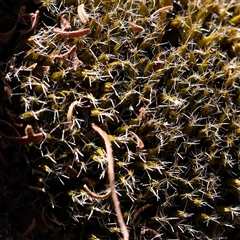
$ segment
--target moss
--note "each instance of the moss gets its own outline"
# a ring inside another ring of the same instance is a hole
[[[19,134],[23,134],[25,125],[31,124],[35,132],[42,132],[44,137],[41,143],[33,143],[22,146],[12,146],[8,139],[1,138],[2,153],[1,162],[6,173],[1,184],[9,191],[1,199],[2,204],[9,205],[8,211],[19,211],[23,206],[32,208],[23,214],[39,220],[31,233],[37,239],[46,233],[54,240],[61,234],[67,236],[72,232],[71,239],[86,235],[88,239],[121,239],[121,233],[114,213],[111,199],[95,200],[88,196],[82,185],[87,184],[91,191],[101,194],[106,193],[107,179],[107,161],[103,142],[92,129],[90,123],[96,122],[110,135],[115,159],[115,176],[121,207],[130,235],[130,239],[147,237],[156,231],[162,238],[199,239],[227,238],[237,225],[239,218],[238,200],[239,196],[239,137],[239,4],[223,0],[216,3],[212,1],[121,1],[84,1],[84,8],[90,21],[84,25],[78,16],[77,1],[58,1],[50,0],[27,5],[31,12],[40,11],[40,23],[29,33],[19,38],[19,45],[15,45],[15,58],[1,66],[2,78],[1,91],[8,87],[12,92],[12,97],[1,98],[1,118],[10,123]],[[69,39],[57,34],[55,28],[65,28],[60,22],[64,13],[68,16],[72,31],[87,28],[92,29],[88,35]],[[4,147],[16,150],[11,159],[5,153]],[[147,213],[141,212],[136,216],[137,211],[146,204],[150,206]],[[30,225],[29,220],[19,231],[23,234]],[[74,101],[78,101],[72,110],[69,123],[69,108]],[[134,30],[134,24],[138,25],[141,31]],[[10,118],[7,112],[18,114]],[[9,47],[17,42],[9,40]],[[173,5],[165,11],[163,6]],[[23,27],[19,23],[17,27],[21,31]],[[138,145],[140,139],[144,147]]]

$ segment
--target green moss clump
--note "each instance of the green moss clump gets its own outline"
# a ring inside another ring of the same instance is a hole
[[[42,216],[45,228],[50,232],[72,232],[74,237],[84,236],[85,239],[121,239],[121,235],[113,208],[111,199],[99,200],[90,198],[82,186],[86,184],[99,194],[105,194],[108,187],[107,170],[107,160],[103,142],[91,128],[90,123],[95,122],[105,129],[111,138],[115,160],[116,184],[125,221],[128,227],[131,239],[149,237],[151,232],[142,230],[148,228],[156,231],[164,239],[174,238],[185,239],[226,239],[238,224],[240,215],[239,206],[239,103],[240,88],[239,67],[240,61],[239,48],[239,4],[225,0],[216,3],[212,0],[202,1],[127,1],[119,0],[85,1],[84,5],[89,21],[84,26],[77,13],[78,1],[53,1],[44,1],[37,6],[40,13],[40,22],[25,44],[19,46],[14,72],[9,83],[13,92],[12,103],[8,107],[20,115],[19,121],[34,125],[35,130],[43,132],[44,138],[40,144],[31,144],[20,148],[19,160],[30,184],[38,193],[26,201],[33,202],[33,217]],[[63,14],[67,14],[72,31],[87,28],[91,28],[91,34],[82,37],[64,38],[56,32],[56,28],[65,28],[61,23]],[[140,148],[130,131],[134,132],[143,142],[144,147]],[[24,193],[18,197],[24,201],[31,192],[25,185]],[[155,12],[164,6],[172,6],[171,10]],[[44,230],[34,229],[33,234],[40,236]],[[73,101],[78,101],[77,106],[68,111]],[[149,210],[136,212],[146,205]],[[72,54],[68,52],[75,48]]]

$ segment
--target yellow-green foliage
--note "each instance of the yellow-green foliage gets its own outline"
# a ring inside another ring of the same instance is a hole
[[[240,212],[239,203],[240,186],[239,181],[239,145],[240,63],[239,59],[240,43],[240,5],[235,1],[220,0],[177,1],[165,0],[135,0],[59,1],[49,0],[39,3],[40,19],[39,28],[28,38],[27,47],[19,49],[22,62],[16,66],[19,70],[14,75],[15,93],[21,93],[20,102],[15,104],[23,121],[30,121],[46,136],[40,145],[29,146],[28,160],[31,164],[32,176],[35,180],[39,178],[46,191],[43,195],[44,205],[56,218],[58,222],[51,221],[58,227],[72,228],[78,235],[82,230],[84,239],[120,239],[121,235],[113,209],[111,198],[103,200],[91,199],[83,188],[84,183],[88,183],[91,190],[100,194],[105,194],[108,187],[106,154],[103,141],[92,131],[89,122],[97,122],[111,137],[115,159],[116,185],[125,221],[128,227],[131,239],[149,239],[154,237],[147,230],[144,238],[142,228],[149,228],[158,232],[162,239],[212,239],[224,239],[239,221]],[[67,13],[72,31],[90,27],[91,33],[84,37],[69,39],[58,36],[53,29],[60,26],[61,16]],[[82,3],[90,21],[85,25],[81,22],[76,9]],[[79,62],[72,55],[58,60],[56,56],[66,53],[73,45],[77,48],[76,52]],[[76,100],[80,103],[71,113],[72,125],[67,120],[67,114],[70,104]],[[145,145],[142,149],[137,146],[137,140],[129,131],[135,132]],[[134,217],[134,213],[147,204],[151,204],[147,210]],[[23,66],[28,67],[35,63],[38,65],[32,70],[23,70]],[[173,5],[173,8],[155,13],[160,8]],[[47,71],[43,66],[50,66]],[[77,175],[70,175],[76,170]]]

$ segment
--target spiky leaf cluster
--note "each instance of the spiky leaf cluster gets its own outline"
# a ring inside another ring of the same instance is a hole
[[[175,238],[184,239],[223,239],[238,225],[240,212],[239,203],[239,105],[240,101],[239,78],[239,44],[240,8],[236,1],[122,1],[85,1],[84,6],[89,18],[89,23],[84,26],[77,13],[78,1],[57,1],[49,0],[40,4],[41,24],[34,34],[28,38],[27,45],[19,46],[19,58],[22,62],[12,74],[12,84],[19,100],[17,108],[23,122],[30,123],[43,132],[45,137],[41,144],[28,147],[28,158],[36,184],[46,192],[42,195],[45,217],[54,230],[75,228],[76,234],[82,234],[89,239],[120,239],[121,234],[114,213],[111,199],[99,200],[90,197],[82,186],[86,183],[95,192],[105,194],[108,188],[106,154],[103,142],[90,127],[90,122],[98,123],[107,131],[112,142],[115,160],[116,184],[124,217],[132,239],[145,239],[150,236],[144,235],[142,229],[151,229],[157,231],[163,239]],[[83,38],[65,39],[53,32],[59,26],[63,13],[68,16],[72,30],[89,27],[92,32]],[[65,53],[75,45],[79,67],[71,56],[59,59],[55,57]],[[155,13],[158,9],[173,4],[172,10]],[[70,106],[73,101],[78,101],[77,107],[67,116]],[[144,142],[144,147],[140,148],[132,130]],[[143,29],[137,32],[131,24],[136,24]],[[92,233],[92,226],[97,226]],[[144,206],[148,209],[146,214]]]

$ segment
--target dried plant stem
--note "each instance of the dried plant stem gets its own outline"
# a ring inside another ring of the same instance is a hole
[[[56,28],[54,28],[53,31],[55,33],[63,38],[74,38],[83,37],[91,33],[91,29],[90,28],[82,29],[74,31],[64,31],[60,29]]]
[[[72,121],[73,111],[76,105],[80,104],[79,103],[78,101],[75,101],[71,103],[68,110],[67,115],[67,120],[69,124],[70,129],[72,126]]]
[[[15,143],[22,144],[26,144],[34,142],[38,142],[42,140],[43,136],[43,134],[41,133],[34,133],[34,132],[31,125],[27,125],[25,129],[25,132],[26,136],[18,137],[20,138],[14,137],[9,138],[12,139]]]
[[[63,14],[61,17],[60,26],[61,24],[61,29],[64,31],[70,30],[71,28],[71,27],[68,16],[67,14]]]
[[[81,20],[83,24],[87,24],[89,21],[88,16],[84,8],[84,4],[80,4],[82,5],[79,5],[77,11],[78,11],[78,15]]]
[[[120,227],[122,231],[123,237],[124,240],[128,240],[129,238],[129,234],[123,218],[123,216],[120,207],[120,203],[118,199],[118,196],[116,192],[115,185],[114,166],[114,160],[113,153],[110,140],[106,132],[104,131],[99,127],[93,123],[91,125],[94,130],[100,134],[100,135],[103,139],[104,140],[107,154],[108,166],[108,175],[110,187],[112,195],[112,199],[114,204],[116,214]]]
[[[154,239],[161,240],[162,240],[162,239],[158,232],[150,228],[143,228],[141,232],[141,234],[149,233],[154,236],[155,236]]]
[[[70,56],[71,56],[76,52],[77,48],[75,45],[69,49],[66,53],[58,55],[54,55],[53,58],[54,59],[64,59]]]
[[[92,192],[87,186],[88,185],[84,184],[83,187],[86,192],[91,198],[103,200],[109,198],[111,195],[111,190],[108,190],[108,192],[106,194],[102,195]]]
[[[37,27],[39,21],[40,15],[40,13],[38,9],[35,13],[36,14],[29,14],[29,15],[31,19],[31,24],[32,24],[30,28],[26,30],[22,30],[20,31],[22,35],[26,34],[33,30]],[[28,16],[28,14],[27,14],[24,16]]]
[[[83,64],[81,60],[80,61],[77,55],[76,51],[74,51],[72,55],[72,59],[73,69],[76,71],[77,70],[79,66]]]
[[[46,209],[47,208],[43,207],[41,213],[41,218],[46,227],[55,232],[59,231],[59,229],[53,227],[53,225],[49,223],[49,219],[48,221],[47,217],[45,217],[46,213],[45,214]]]
[[[130,22],[129,25],[132,29],[134,32],[140,33],[144,31],[144,28],[143,27],[136,24],[132,22]]]
[[[152,17],[158,14],[159,13],[164,12],[168,10],[170,10],[174,7],[171,5],[167,6],[166,6],[159,9],[154,12],[151,16]]]
[[[22,235],[23,239],[24,238],[29,235],[36,226],[36,220],[34,217],[31,223],[27,229]]]
[[[56,60],[61,59],[66,59],[67,57],[71,57],[72,59],[73,70],[74,68],[75,72],[79,66],[83,64],[79,59],[77,55],[77,49],[76,45],[75,45],[71,47],[66,53],[58,55],[54,55],[53,58],[52,56],[53,60],[58,59]]]
[[[133,218],[133,222],[138,216],[138,215],[146,209],[154,205],[152,204],[147,204],[143,206],[138,210],[134,213]]]
[[[34,132],[31,125],[27,125],[25,129],[25,136],[21,136],[20,137],[18,132],[17,135],[19,136],[14,137],[12,136],[8,136],[1,132],[0,130],[0,134],[7,139],[11,140],[12,141],[17,144],[26,144],[30,143],[37,142],[41,141],[43,137],[43,134],[41,133],[34,133]],[[1,120],[0,123],[0,124],[4,124],[3,123],[8,126],[11,126],[12,129],[15,129],[12,126],[5,122],[6,121]]]
[[[132,136],[136,138],[137,142],[137,147],[141,149],[144,148],[144,143],[143,142],[137,134],[131,131],[128,132],[132,135]]]
[[[91,105],[85,106],[80,105],[78,101],[76,100],[70,104],[67,114],[67,119],[69,126],[70,130],[73,126],[72,123],[73,111],[75,107],[81,108],[82,109],[86,109],[91,107]]]

